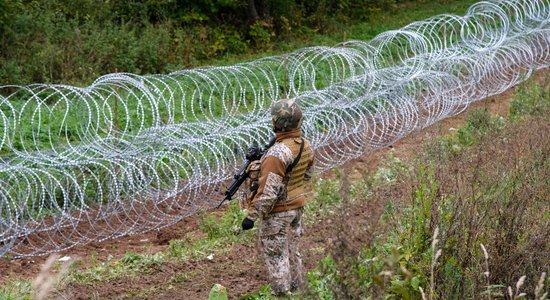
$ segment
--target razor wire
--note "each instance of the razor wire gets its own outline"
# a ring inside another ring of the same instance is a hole
[[[473,5],[464,16],[441,15],[381,34],[369,41],[348,41],[333,47],[312,47],[237,65],[184,70],[165,75],[110,74],[100,77],[87,87],[47,84],[21,86],[7,85],[0,88],[0,256],[20,257],[49,254],[79,245],[162,228],[216,205],[223,193],[222,187],[240,164],[249,146],[263,144],[273,135],[269,111],[272,102],[282,98],[295,98],[304,112],[303,133],[311,141],[316,154],[316,168],[320,173],[369,152],[389,145],[410,133],[462,112],[473,102],[502,92],[528,78],[532,71],[550,66],[550,3],[541,0],[482,1]]]

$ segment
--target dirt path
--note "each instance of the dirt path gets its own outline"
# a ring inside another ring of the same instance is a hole
[[[256,291],[266,282],[266,274],[252,242],[239,244],[228,250],[225,255],[215,257],[211,260],[205,258],[184,262],[169,262],[158,265],[142,276],[119,278],[113,281],[90,284],[70,285],[60,294],[67,299],[88,299],[93,295],[108,299],[122,298],[135,299],[206,299],[211,288],[216,282],[226,286],[232,300],[240,295]],[[449,129],[459,127],[464,124],[467,113],[480,108],[486,108],[494,114],[504,116],[508,114],[511,97],[514,93],[517,86],[504,93],[473,104],[466,112],[454,117],[446,119],[421,131],[409,135],[390,147],[378,150],[348,163],[344,167],[349,170],[352,178],[360,178],[364,173],[376,171],[382,159],[389,151],[393,151],[396,158],[410,158],[423,147],[425,142],[434,137],[449,134]],[[198,231],[198,217],[191,217],[172,226],[161,230],[78,247],[59,254],[79,259],[78,269],[84,269],[93,263],[91,256],[97,261],[105,261],[109,258],[121,258],[128,251],[144,254],[151,254],[166,250],[170,240],[183,239],[189,233]],[[326,256],[327,243],[341,230],[329,219],[325,219],[315,225],[306,227],[302,247],[302,252],[306,269],[310,270],[316,267],[319,260]],[[0,283],[16,278],[34,278],[38,273],[44,257],[11,260],[0,259]],[[365,207],[358,207],[350,220],[364,220],[368,215]],[[534,73],[535,80],[540,82],[547,75],[547,68]]]

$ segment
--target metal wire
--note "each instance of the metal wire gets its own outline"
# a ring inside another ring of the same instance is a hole
[[[348,41],[334,47],[310,47],[290,53],[226,67],[212,67],[178,71],[167,75],[139,75],[123,73],[104,75],[85,88],[63,85],[0,86],[0,99],[0,257],[7,255],[14,257],[44,255],[79,245],[162,228],[215,205],[220,198],[220,188],[231,176],[242,160],[249,145],[265,143],[273,135],[268,110],[271,103],[281,98],[295,98],[304,110],[303,132],[311,140],[316,153],[318,171],[322,172],[371,151],[391,144],[408,134],[463,111],[473,102],[504,91],[529,77],[533,70],[550,66],[550,4],[544,0],[481,1],[471,7],[465,16],[441,15],[381,34],[369,41]]]

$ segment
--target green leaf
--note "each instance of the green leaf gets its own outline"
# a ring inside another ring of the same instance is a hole
[[[219,284],[215,284],[212,288],[209,294],[208,300],[227,300],[228,298],[227,289],[223,286]]]
[[[419,290],[420,282],[420,278],[417,276],[416,276],[411,279],[411,285],[415,291],[418,291]]]

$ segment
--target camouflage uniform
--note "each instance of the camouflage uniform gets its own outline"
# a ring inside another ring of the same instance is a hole
[[[268,218],[262,220],[259,231],[261,249],[263,253],[265,262],[270,278],[272,290],[274,294],[283,294],[288,291],[294,291],[301,287],[305,284],[301,254],[299,252],[299,242],[303,233],[302,222],[303,206],[302,208],[270,214]]]
[[[304,278],[302,261],[298,248],[300,238],[303,232],[302,227],[302,217],[305,200],[303,182],[311,177],[313,161],[313,154],[309,141],[302,139],[301,132],[302,112],[294,101],[288,100],[281,100],[274,104],[271,111],[273,124],[276,135],[276,142],[261,159],[260,175],[258,189],[249,207],[249,212],[247,218],[253,221],[260,220],[259,231],[260,244],[270,278],[273,294],[283,294],[297,289],[304,284]],[[293,163],[302,147],[302,143],[304,143],[300,159],[288,175],[285,168]]]
[[[251,204],[257,192],[258,188],[258,183],[260,174],[261,160],[256,160],[252,161],[246,171],[248,175],[247,179],[245,181],[242,186],[243,190],[239,196],[239,206],[242,210],[242,208],[248,208]]]

